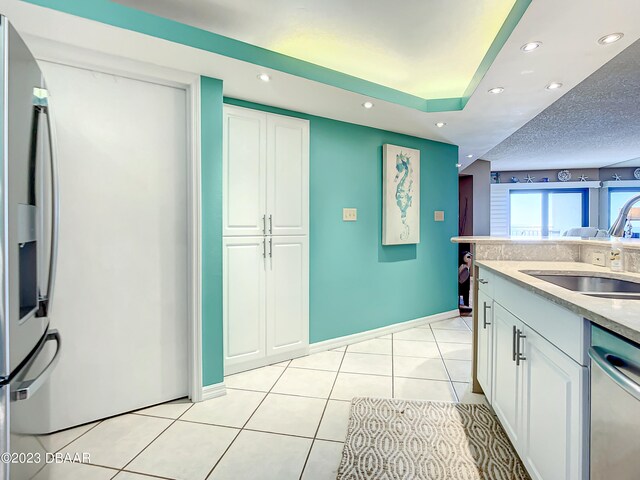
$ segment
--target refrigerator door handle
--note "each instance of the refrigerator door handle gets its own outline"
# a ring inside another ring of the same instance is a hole
[[[42,350],[45,343],[54,340],[56,341],[56,351],[53,357],[39,375],[34,379],[24,381],[18,384],[15,388],[11,388],[11,401],[17,401],[26,400],[32,397],[43,384],[46,383],[60,358],[61,346],[61,338],[59,333],[56,329],[52,329],[47,334],[42,346],[36,355],[34,355],[34,360]]]
[[[49,268],[46,294],[41,300],[41,308],[39,312],[39,316],[48,316],[53,294],[57,264],[58,247],[59,225],[59,176],[57,160],[57,156],[55,152],[54,135],[51,118],[51,115],[48,104],[40,106],[41,112],[45,114],[48,133],[49,152],[51,175],[51,230],[50,247]]]

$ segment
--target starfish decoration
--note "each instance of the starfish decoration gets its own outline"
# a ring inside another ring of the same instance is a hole
[[[621,177],[616,173],[612,175],[613,180],[616,181],[620,181],[621,179]]]
[[[536,177],[533,177],[529,174],[527,174],[524,178],[527,184],[528,183],[533,183],[533,179],[534,181]]]
[[[586,182],[587,181],[589,177],[583,174],[581,176],[580,174],[579,180],[583,182]]]

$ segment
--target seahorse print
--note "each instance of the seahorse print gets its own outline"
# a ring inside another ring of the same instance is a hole
[[[413,175],[413,169],[410,155],[405,154],[401,151],[396,157],[396,167],[397,173],[394,179],[394,183],[398,183],[395,196],[397,205],[400,210],[403,227],[400,236],[401,240],[405,240],[409,238],[410,232],[410,226],[407,222],[407,210],[411,207],[412,203]]]

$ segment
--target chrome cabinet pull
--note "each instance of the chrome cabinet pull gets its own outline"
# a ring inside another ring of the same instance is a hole
[[[526,358],[522,353],[520,349],[521,344],[520,341],[522,339],[526,339],[526,335],[523,335],[521,330],[519,328],[516,333],[516,338],[517,336],[516,342],[517,346],[516,359],[516,365],[519,366],[521,361],[527,360],[526,359]]]
[[[273,254],[272,256],[272,238],[270,238],[269,241],[269,255],[272,259]]]
[[[266,234],[266,214],[264,214],[262,219],[263,225],[263,234]]]
[[[263,239],[263,258],[266,258],[266,239]]]
[[[491,325],[491,322],[487,322],[487,309],[490,309],[491,307],[489,304],[488,306],[485,300],[484,303],[484,311],[483,328],[486,329],[487,327],[487,325]]]
[[[516,328],[515,324],[512,328],[512,360],[515,361],[516,361]]]
[[[482,284],[485,284],[490,283],[488,281],[481,278],[480,279],[479,277],[478,282]]]
[[[269,218],[269,233],[272,234],[273,232],[273,223],[272,221],[273,217],[270,213]]]

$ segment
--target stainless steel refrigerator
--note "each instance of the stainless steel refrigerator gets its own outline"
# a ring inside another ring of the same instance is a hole
[[[47,381],[61,353],[60,334],[49,328],[49,313],[51,306],[55,268],[58,217],[55,158],[52,147],[51,123],[47,91],[41,71],[26,45],[4,16],[0,16],[0,261],[1,267],[0,288],[0,460],[0,479],[20,480],[29,478],[46,465],[47,458],[41,446],[16,416],[38,393],[39,388]],[[50,413],[38,411],[37,416]]]

